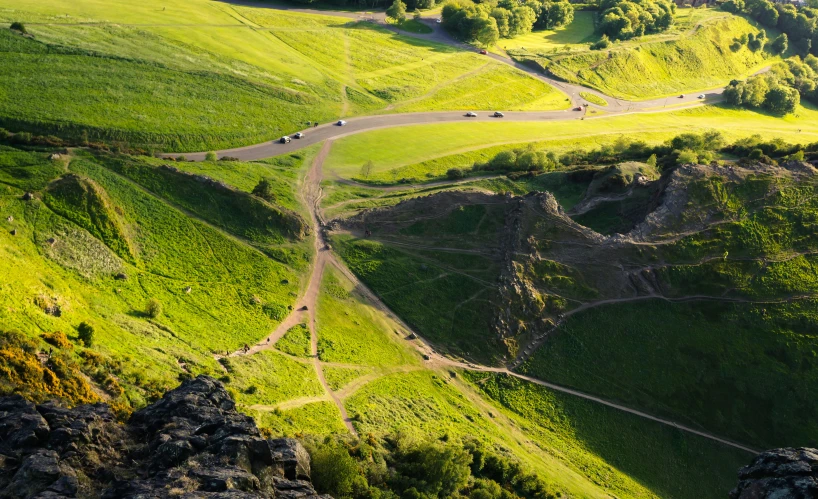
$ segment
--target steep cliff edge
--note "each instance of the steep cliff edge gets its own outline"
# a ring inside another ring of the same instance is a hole
[[[161,400],[135,413],[126,425],[118,424],[106,404],[85,405],[68,410],[53,403],[35,405],[18,396],[0,398],[0,498],[158,498],[171,497],[194,498],[318,498],[309,480],[310,460],[308,453],[295,439],[264,439],[251,418],[237,412],[234,403],[221,383],[207,376],[200,376],[167,393]]]

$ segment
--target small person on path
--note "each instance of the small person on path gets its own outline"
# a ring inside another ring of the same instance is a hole
[[[249,347],[246,343],[244,346],[244,353],[247,354],[250,348]]]

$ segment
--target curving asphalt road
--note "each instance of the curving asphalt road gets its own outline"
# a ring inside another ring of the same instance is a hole
[[[586,104],[590,108],[604,110],[606,116],[642,112],[655,112],[720,102],[723,87],[680,97],[665,97],[643,101],[630,101],[614,98],[594,89],[553,79],[532,68],[500,55],[490,53],[485,56],[516,68],[551,85],[566,94],[571,102],[571,109],[556,111],[506,111],[501,121],[559,121],[585,118],[586,111],[573,111],[580,104]],[[348,118],[345,125],[326,124],[302,130],[304,137],[283,145],[276,140],[244,147],[215,151],[219,157],[227,156],[246,161],[261,159],[291,152],[316,143],[374,129],[403,126],[470,121],[497,121],[501,118],[490,117],[494,110],[476,111],[479,117],[466,119],[464,111],[453,111],[385,114]],[[434,30],[427,34],[418,34],[402,31],[385,22],[385,14],[381,12],[367,13],[308,9],[254,2],[249,0],[234,0],[232,3],[264,8],[371,21],[401,35],[442,43],[473,52],[475,48],[453,39],[432,17],[421,19]],[[589,103],[580,97],[580,92],[586,92],[599,96],[608,102],[607,107]],[[206,152],[184,154],[187,160],[204,161]],[[172,157],[177,154],[165,154],[164,157]]]

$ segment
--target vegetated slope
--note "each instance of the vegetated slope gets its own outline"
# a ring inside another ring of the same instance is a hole
[[[15,97],[0,100],[0,126],[16,131],[52,134],[78,142],[126,142],[135,146],[180,152],[222,149],[270,140],[305,127],[307,122],[327,122],[339,117],[367,113],[406,101],[408,110],[472,107],[521,108],[531,105],[545,109],[557,109],[568,105],[565,96],[546,84],[507,66],[448,46],[397,35],[373,24],[340,17],[317,16],[263,8],[212,4],[203,0],[182,0],[166,11],[163,2],[148,0],[149,13],[129,6],[98,12],[94,1],[54,2],[52,16],[42,13],[43,7],[13,1],[10,21],[40,21],[29,26],[27,37],[6,28],[0,34],[0,87]],[[485,90],[499,85],[515,91],[497,92]]]
[[[740,45],[738,49],[730,46],[743,35],[758,34],[759,30],[742,17],[732,16],[712,20],[694,28],[692,33],[670,41],[658,41],[620,48],[615,47],[607,51],[593,51],[580,54],[557,57],[547,62],[542,62],[550,73],[567,81],[590,86],[617,97],[635,99],[642,99],[696,89],[712,88],[760,68],[769,57],[763,50],[754,52],[745,45]]]
[[[814,264],[813,193],[818,185],[813,166],[792,161],[784,166],[682,166],[657,179],[646,165],[627,164],[596,171],[571,173],[573,180],[586,183],[586,195],[567,214],[551,194],[539,193],[514,198],[475,193],[446,193],[404,202],[393,207],[365,212],[346,223],[357,233],[366,226],[376,241],[339,237],[342,253],[354,271],[425,336],[459,354],[481,359],[520,358],[509,365],[516,368],[540,343],[547,346],[521,367],[524,372],[614,399],[757,446],[794,445],[815,440],[818,431],[807,416],[816,408],[810,395],[816,388],[814,321],[816,288]],[[441,255],[462,263],[475,259],[492,262],[488,280],[460,271],[468,285],[450,286],[437,276],[457,269],[443,267]],[[460,318],[454,306],[472,301],[483,280],[491,283],[492,293],[481,296],[480,312],[471,314],[472,328],[445,329],[435,325],[441,317]],[[489,220],[461,216],[491,203],[496,206],[500,230],[476,238],[474,231],[458,235],[457,229]],[[422,289],[435,300],[412,299],[416,289]],[[420,263],[422,252],[435,255],[436,260]],[[471,334],[468,343],[457,338],[465,330]]]
[[[275,215],[288,210],[256,201],[252,209],[264,218],[244,218],[246,203],[254,202],[249,194],[159,167],[151,167],[135,158],[81,153],[49,159],[50,153],[3,147],[0,153],[0,274],[4,276],[0,292],[0,320],[4,331],[18,331],[21,339],[5,342],[0,355],[4,393],[24,391],[37,400],[51,395],[76,403],[89,401],[88,393],[113,400],[122,410],[140,406],[183,378],[200,373],[225,374],[212,355],[234,350],[267,335],[286,313],[297,296],[310,255],[309,244],[277,224]],[[119,174],[124,165],[141,172],[132,179]],[[80,340],[82,323],[92,326],[93,334]],[[211,167],[240,168],[242,163],[220,162]],[[160,190],[151,175],[166,175]],[[192,198],[197,195],[211,205],[206,209]],[[148,300],[158,301],[158,306],[146,307]],[[290,369],[292,375],[302,379],[304,374]],[[275,252],[266,240],[275,239]],[[247,236],[260,233],[259,242]],[[90,381],[95,388],[81,388]]]

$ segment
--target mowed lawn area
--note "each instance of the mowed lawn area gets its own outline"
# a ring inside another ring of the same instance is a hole
[[[474,157],[471,161],[485,157],[475,152],[489,147],[530,142],[538,142],[546,145],[553,143],[559,148],[590,148],[598,146],[600,141],[608,142],[635,134],[642,140],[659,142],[678,134],[682,129],[699,130],[714,129],[722,131],[727,139],[735,139],[758,133],[770,139],[777,137],[796,143],[810,143],[818,141],[818,110],[812,107],[799,109],[797,115],[781,118],[750,111],[717,106],[703,106],[669,112],[646,113],[593,119],[552,122],[456,123],[387,128],[353,135],[338,140],[334,143],[324,166],[329,171],[346,178],[359,177],[362,165],[368,161],[373,163],[371,176],[377,180],[383,175],[388,182],[390,173],[404,167],[407,176],[423,178],[427,173],[431,174],[430,180],[446,173],[444,168],[468,166],[469,160],[458,163],[456,155],[468,155]],[[444,166],[436,165],[435,158],[440,159]],[[389,148],[377,147],[378,144],[390,144]],[[392,181],[397,181],[398,175],[392,175]]]
[[[216,149],[262,142],[305,127],[308,121],[324,122],[346,116],[374,113],[471,108],[558,109],[567,106],[566,97],[545,83],[505,65],[456,48],[399,35],[377,25],[344,17],[313,15],[198,0],[182,0],[169,7],[156,0],[148,0],[135,7],[124,2],[100,2],[92,0],[32,2],[10,0],[0,12],[0,22],[24,21],[33,38],[27,38],[3,29],[0,46],[0,126],[15,131],[28,131],[90,141],[120,141],[162,150],[185,151]]]

